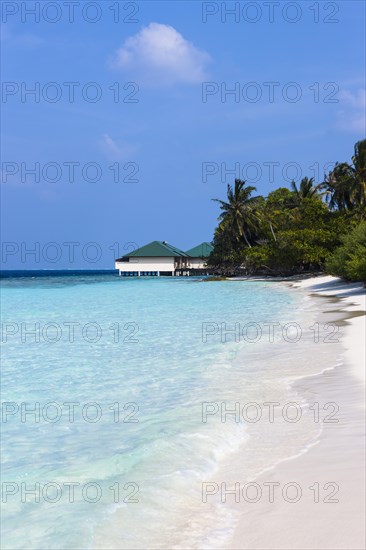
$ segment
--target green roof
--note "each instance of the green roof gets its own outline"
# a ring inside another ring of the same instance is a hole
[[[133,251],[133,252],[127,254],[122,258],[135,257],[175,257],[180,256],[185,257],[189,256],[186,253],[173,246],[169,244],[165,241],[154,241],[150,243]]]
[[[208,242],[204,242],[187,251],[186,252],[187,255],[191,257],[202,258],[207,258],[213,250],[213,246]]]

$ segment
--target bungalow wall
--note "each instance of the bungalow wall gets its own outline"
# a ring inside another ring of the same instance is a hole
[[[189,264],[191,268],[196,269],[202,269],[206,267],[206,260],[205,260],[201,258],[189,258]]]
[[[173,272],[175,269],[174,257],[130,257],[128,262],[115,262],[115,268],[122,272]]]

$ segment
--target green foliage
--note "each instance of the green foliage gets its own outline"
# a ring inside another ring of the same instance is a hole
[[[342,240],[342,244],[334,253],[326,263],[326,268],[329,273],[349,280],[366,282],[366,222],[362,222],[357,226],[348,234],[343,236]]]
[[[251,197],[252,193],[257,189],[252,186],[246,186],[245,180],[235,179],[234,187],[227,185],[227,202],[217,199],[212,199],[220,204],[221,213],[219,217],[221,229],[230,234],[230,239],[234,241],[239,246],[245,243],[249,248],[257,234],[258,226],[258,206],[261,201],[261,197]]]
[[[266,198],[252,196],[255,189],[241,180],[235,180],[235,185],[227,187],[227,202],[215,199],[220,205],[221,212],[213,240],[214,248],[208,262],[219,273],[231,273],[244,272],[249,273],[264,272],[279,274],[297,273],[306,270],[323,270],[326,264],[336,273],[348,278],[359,277],[364,265],[361,243],[353,246],[353,255],[346,261],[345,243],[340,247],[338,256],[335,252],[342,243],[342,236],[350,233],[366,216],[366,140],[356,143],[352,164],[338,163],[323,183],[316,185],[313,178],[303,178],[298,186],[293,181],[290,189],[281,187],[271,192]],[[347,262],[347,271],[341,267]]]
[[[223,265],[231,265],[235,262],[236,248],[237,243],[228,224],[221,222],[215,231],[213,242],[213,250],[210,255],[208,262],[211,266],[216,267]]]
[[[345,162],[336,164],[334,168],[326,177],[322,185],[326,195],[329,206],[331,210],[347,211],[352,213],[359,221],[366,220],[366,139],[356,143],[354,147],[354,154],[352,158],[352,164]]]
[[[243,264],[247,266],[250,271],[255,271],[264,269],[281,274],[287,274],[300,272],[306,270],[319,270],[323,268],[327,259],[338,242],[338,238],[332,232],[325,229],[308,229],[287,230],[278,232],[276,241],[272,241],[264,245],[245,250],[242,256]]]

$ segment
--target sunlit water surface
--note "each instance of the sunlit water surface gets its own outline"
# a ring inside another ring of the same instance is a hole
[[[208,282],[191,278],[119,278],[111,274],[42,276],[2,279],[3,340],[2,391],[4,419],[2,426],[3,515],[2,545],[5,549],[168,548],[226,548],[237,519],[235,510],[222,503],[218,494],[202,502],[202,483],[227,481],[231,483],[248,481],[283,459],[301,453],[318,438],[320,428],[306,402],[291,385],[292,380],[336,365],[339,348],[314,342],[313,324],[316,308],[305,294],[279,283],[238,281]],[[268,421],[268,409],[263,408],[265,402],[299,403],[303,410],[300,422]],[[296,323],[303,329],[299,340],[292,325],[284,335],[282,329],[286,323]],[[243,405],[257,403],[263,418],[250,422],[259,412],[255,405],[245,409],[248,418],[243,417]],[[271,341],[270,328],[264,323],[276,323]]]

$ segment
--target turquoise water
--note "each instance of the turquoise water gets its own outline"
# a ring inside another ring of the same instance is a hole
[[[304,312],[304,297],[279,284],[263,282],[206,282],[194,278],[124,279],[107,274],[101,275],[2,279],[3,338],[2,385],[3,417],[2,430],[3,521],[2,548],[52,549],[79,548],[185,548],[224,547],[235,523],[235,514],[218,503],[202,505],[202,481],[211,480],[239,451],[246,478],[252,476],[289,454],[298,452],[313,439],[315,427],[306,423],[294,433],[288,449],[289,432],[278,432],[272,426],[237,423],[231,417],[223,424],[218,416],[202,423],[202,402],[250,402],[293,397],[288,382],[293,366],[294,346],[306,346],[306,341],[285,345],[278,336],[272,345],[265,336],[256,343],[236,342],[231,335],[222,343],[219,331],[202,339],[202,323],[211,323],[207,330],[212,332],[224,322],[228,330],[236,324],[297,321]],[[319,370],[299,361],[299,376]],[[69,487],[74,482],[74,495]],[[289,423],[285,430],[294,430]]]

